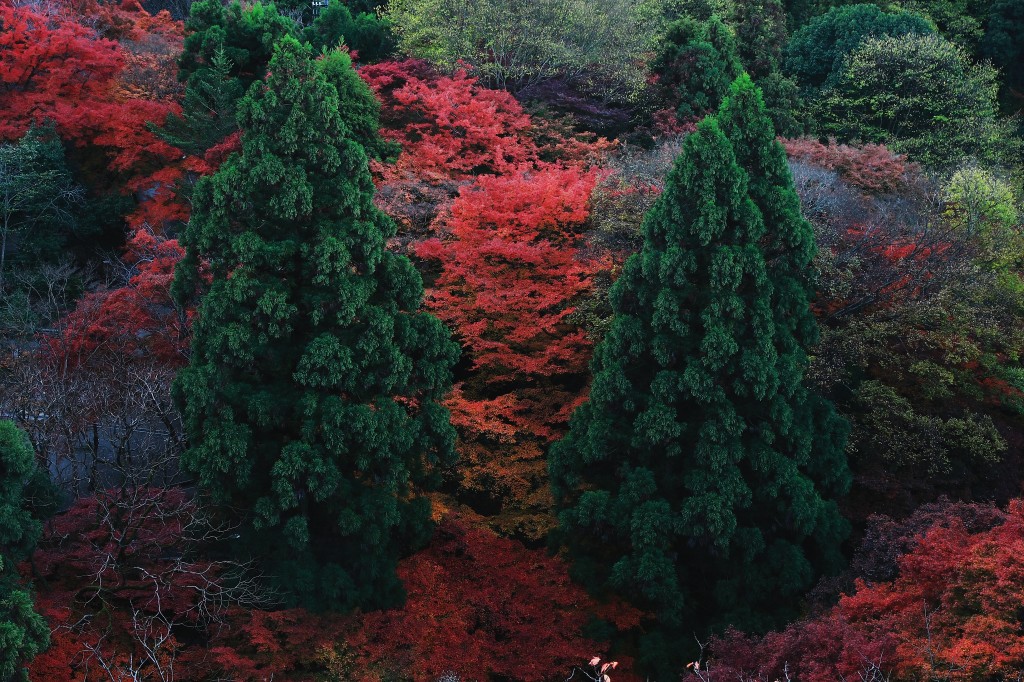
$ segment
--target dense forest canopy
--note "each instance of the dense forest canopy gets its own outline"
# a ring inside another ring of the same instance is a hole
[[[1024,1],[973,0],[0,0],[0,682],[530,681],[534,680],[1019,682],[1024,664]]]

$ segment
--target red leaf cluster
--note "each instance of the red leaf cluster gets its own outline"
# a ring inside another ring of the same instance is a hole
[[[512,540],[500,538],[485,529],[474,528],[454,517],[443,522],[429,548],[402,562],[399,571],[408,592],[408,601],[404,609],[366,614],[348,637],[348,643],[367,663],[367,670],[380,669],[384,675],[390,666],[409,671],[415,681],[436,680],[445,672],[453,672],[465,679],[513,679],[528,682],[546,680],[577,663],[582,653],[602,649],[604,644],[581,637],[580,630],[592,617],[601,616],[625,625],[636,625],[640,614],[621,604],[606,614],[584,590],[570,581],[565,564],[539,550],[528,550]],[[363,679],[378,680],[383,677],[371,674]]]
[[[101,350],[136,356],[144,354],[170,366],[180,366],[186,361],[189,342],[189,324],[192,312],[179,312],[172,302],[170,291],[175,265],[183,256],[183,250],[175,239],[164,239],[143,226],[134,232],[129,240],[124,262],[133,272],[125,287],[91,292],[82,298],[75,309],[64,321],[59,338],[50,340],[51,350],[71,362],[83,361]]]
[[[899,679],[946,679],[962,682],[1015,677],[1024,666],[1024,639],[1021,635],[1021,606],[1024,596],[1024,500],[1012,501],[1003,523],[972,532],[959,516],[938,520],[898,562],[899,572],[895,580],[873,584],[858,580],[855,591],[823,616],[791,625],[786,630],[758,639],[731,633],[714,644],[718,674],[746,679],[780,677],[785,665],[793,679],[822,682],[871,674],[873,665],[883,679],[891,675]]]
[[[582,255],[582,231],[597,173],[579,167],[544,164],[538,168],[497,176],[481,176],[474,184],[462,187],[453,204],[434,223],[435,238],[419,243],[414,253],[440,269],[426,296],[427,306],[451,327],[463,345],[472,367],[456,386],[448,403],[462,439],[464,498],[480,510],[513,516],[496,524],[504,530],[531,539],[544,534],[551,519],[528,518],[549,510],[543,445],[559,435],[584,395],[591,344],[583,329],[567,321],[576,301],[591,289],[593,274],[603,265]]]
[[[582,636],[582,629],[595,617],[626,629],[637,626],[642,614],[621,603],[599,604],[569,578],[566,565],[559,559],[480,529],[456,516],[445,518],[428,548],[400,562],[399,572],[409,596],[401,609],[343,617],[302,611],[229,608],[220,622],[202,622],[196,609],[197,595],[212,587],[197,580],[197,574],[219,579],[202,564],[191,563],[176,571],[192,506],[180,490],[137,489],[104,492],[81,500],[53,521],[33,564],[41,579],[38,606],[54,629],[53,646],[32,663],[32,679],[77,682],[100,672],[100,661],[122,669],[145,654],[142,645],[152,641],[152,633],[139,631],[140,615],[162,612],[174,623],[174,636],[161,646],[162,661],[174,661],[175,679],[200,680],[220,673],[245,682],[270,679],[313,680],[344,658],[346,679],[378,681],[393,673],[416,680],[433,680],[450,671],[469,679],[547,680],[569,669],[585,652],[600,651],[608,645]],[[615,677],[629,682],[628,672]]]
[[[0,7],[0,107],[5,112],[0,124],[0,139],[10,140],[18,138],[33,124],[53,120],[62,138],[80,147],[88,145],[103,150],[107,166],[111,171],[133,174],[154,170],[181,155],[146,128],[147,122],[160,122],[178,105],[168,102],[135,97],[121,87],[121,77],[129,60],[122,45],[112,40],[98,37],[70,11],[41,14],[27,7],[14,7],[7,4]],[[172,45],[181,38],[173,32],[175,24],[153,20],[143,13],[128,33],[135,36],[148,29],[157,30],[156,39]]]
[[[596,174],[576,168],[549,167],[539,171],[503,176],[486,176],[462,190],[442,222],[445,239],[432,239],[417,247],[417,256],[440,261],[443,269],[428,297],[429,306],[458,332],[472,351],[474,367],[488,372],[494,381],[507,381],[535,375],[547,376],[584,371],[589,345],[582,330],[566,328],[565,317],[572,312],[571,301],[589,288],[593,265],[582,260],[579,252],[582,225],[587,216],[587,200],[596,180]]]
[[[905,156],[894,153],[883,145],[871,144],[852,146],[831,141],[827,144],[809,138],[781,139],[789,158],[838,172],[841,177],[852,185],[866,192],[883,194],[904,190],[920,171],[918,166],[907,161]]]
[[[382,101],[381,122],[385,136],[401,143],[403,151],[395,166],[387,170],[389,174],[400,177],[408,171],[423,179],[433,177],[463,179],[486,173],[502,174],[537,160],[537,149],[525,136],[532,123],[517,101],[507,91],[486,89],[462,70],[451,76],[438,76],[422,61],[408,60],[403,62],[387,62],[363,67],[360,73]]]

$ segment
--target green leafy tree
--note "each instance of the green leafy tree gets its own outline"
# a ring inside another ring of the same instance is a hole
[[[731,17],[737,12],[735,0],[670,0],[666,5],[667,14],[672,20],[687,17],[700,21],[708,21],[712,16]]]
[[[454,436],[446,410],[437,403],[449,387],[459,348],[436,317],[418,311],[423,293],[421,278],[407,259],[384,249],[395,226],[374,204],[367,149],[378,139],[377,102],[344,53],[335,51],[315,60],[310,49],[287,37],[276,46],[266,82],[254,85],[238,106],[243,149],[195,186],[192,219],[183,239],[188,253],[177,271],[173,292],[181,302],[198,289],[197,263],[205,259],[212,280],[197,312],[191,362],[174,384],[191,442],[181,462],[215,498],[250,513],[247,535],[267,562],[269,572],[300,602],[317,607],[385,606],[400,603],[404,595],[394,569],[400,555],[429,537],[429,502],[418,493],[436,482],[438,467],[452,463]]]
[[[433,62],[446,69],[455,69],[461,61],[470,65],[492,86],[520,93],[556,77],[593,94],[629,100],[640,95],[644,86],[644,72],[638,65],[664,32],[666,0],[391,0],[386,13],[397,30],[403,51]]]
[[[984,37],[984,24],[994,3],[990,0],[903,0],[898,3],[903,9],[922,15],[932,21],[943,36],[967,49],[972,55],[976,55]]]
[[[83,191],[73,180],[65,162],[63,147],[53,128],[32,128],[16,143],[0,144],[0,295],[4,294],[6,273],[13,244],[17,241],[17,259],[27,266],[58,256],[69,234],[76,225],[74,207],[82,202]]]
[[[31,595],[20,583],[16,564],[29,556],[41,534],[41,523],[32,509],[30,496],[25,493],[38,476],[33,452],[27,436],[10,421],[2,420],[0,424],[0,681],[27,680],[24,666],[49,645],[49,629],[44,619],[34,611]]]
[[[353,13],[362,13],[377,14],[385,8],[387,2],[382,0],[346,0],[345,3]]]
[[[1007,444],[996,428],[990,416],[964,410],[962,416],[929,415],[924,404],[916,404],[880,380],[866,380],[854,390],[852,405],[857,427],[852,435],[857,451],[871,453],[883,459],[892,470],[918,469],[935,478],[950,474],[958,464],[967,463],[974,471],[981,471],[999,461],[1007,450]]]
[[[552,485],[561,507],[560,524],[580,576],[594,588],[620,593],[656,614],[660,630],[642,647],[645,656],[662,656],[697,626],[765,629],[795,615],[799,599],[821,570],[837,569],[847,527],[830,495],[844,493],[849,481],[844,454],[847,427],[827,402],[807,391],[802,382],[807,363],[806,345],[817,337],[807,283],[814,243],[810,225],[802,220],[785,159],[757,90],[746,77],[737,82],[718,117],[706,117],[686,141],[659,200],[645,217],[643,251],[630,258],[612,290],[613,324],[595,354],[591,399],[574,413],[569,435],[553,447],[550,459]]]
[[[820,132],[844,141],[886,144],[916,160],[935,167],[954,167],[970,157],[994,164],[1012,164],[1019,149],[1010,127],[998,119],[996,70],[987,64],[973,64],[964,49],[937,35],[908,35],[900,37],[869,38],[851,55],[837,82],[813,105]]]
[[[329,6],[320,13],[311,24],[306,27],[304,34],[305,39],[317,49],[323,48],[332,49],[343,43],[358,54],[359,61],[366,63],[379,62],[393,54],[397,46],[397,39],[393,32],[390,20],[369,12],[356,12],[339,0],[331,0]]]
[[[735,39],[729,29],[716,15],[705,21],[698,21],[688,18],[679,19],[670,26],[651,68],[668,99],[675,104],[677,114],[682,120],[698,118],[716,109],[728,91],[730,83],[743,72],[737,49]]]
[[[784,0],[787,18],[787,23],[792,30],[802,26],[815,16],[827,10],[829,7],[821,7],[820,0]]]
[[[848,56],[858,48],[865,39],[887,36],[896,38],[909,35],[925,35],[934,33],[935,28],[929,21],[915,14],[901,11],[886,13],[873,4],[858,4],[832,8],[823,15],[814,18],[793,34],[787,49],[784,66],[786,73],[795,77],[800,87],[811,93],[822,87],[833,85],[843,72],[843,67]]]
[[[1020,212],[1010,183],[977,166],[968,166],[960,169],[951,176],[944,190],[945,216],[958,235],[971,241],[977,251],[976,256],[978,263],[999,273],[1004,282],[1020,288],[1020,279],[1017,275],[1024,260],[1024,237],[1021,233]]]

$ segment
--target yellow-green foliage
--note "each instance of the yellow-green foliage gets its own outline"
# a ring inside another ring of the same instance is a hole
[[[398,32],[402,49],[410,55],[428,60],[446,69],[455,69],[461,61],[471,66],[491,85],[518,91],[551,78],[564,78],[594,92],[628,97],[637,95],[644,85],[645,71],[640,64],[663,32],[665,20],[665,0],[392,0],[385,12]]]
[[[820,133],[836,136],[838,140],[882,143],[931,167],[955,167],[968,158],[994,164],[1009,163],[1016,155],[1020,147],[1006,123],[997,116],[997,71],[988,64],[974,63],[963,49],[937,35],[907,35],[899,37],[868,38],[850,55],[834,86],[827,89],[815,105]]]
[[[945,187],[946,216],[953,228],[968,235],[977,243],[982,261],[999,271],[1009,270],[1024,261],[1024,240],[1021,233],[1017,203],[1010,185],[986,170],[975,166],[969,166],[956,171]]]

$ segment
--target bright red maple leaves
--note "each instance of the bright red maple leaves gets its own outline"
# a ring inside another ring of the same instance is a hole
[[[570,415],[585,395],[591,340],[569,319],[577,302],[591,291],[594,275],[608,265],[583,251],[589,204],[599,174],[593,166],[608,148],[608,142],[575,134],[562,120],[534,120],[508,92],[487,89],[463,72],[441,77],[422,61],[410,60],[364,67],[360,73],[382,100],[384,135],[403,145],[395,165],[377,167],[382,205],[401,221],[410,251],[425,262],[428,308],[446,322],[463,345],[466,369],[460,372],[448,405],[461,436],[462,476],[458,496],[479,510],[506,517],[495,522],[502,530],[536,540],[551,521],[540,518],[549,511],[543,448],[563,431]]]
[[[404,609],[364,614],[348,636],[347,644],[365,660],[369,668],[377,667],[385,676],[388,669],[410,671],[414,680],[435,680],[448,671],[467,679],[484,678],[483,671],[496,678],[539,682],[569,668],[580,659],[581,652],[604,648],[607,643],[594,642],[580,635],[580,631],[595,614],[626,629],[639,623],[640,613],[624,605],[601,606],[569,579],[565,564],[539,550],[528,550],[516,543],[451,516],[440,525],[429,548],[400,563],[399,572],[409,596]]]
[[[491,373],[495,381],[508,381],[530,375],[550,375],[583,371],[587,344],[583,332],[564,323],[574,299],[589,289],[592,266],[580,253],[582,227],[587,216],[587,199],[595,184],[596,174],[577,168],[548,167],[504,176],[485,176],[462,190],[440,225],[445,237],[431,239],[416,248],[418,257],[440,261],[443,268],[430,293],[429,303],[446,322],[453,325],[472,350],[474,367]]]
[[[809,682],[831,682],[877,671],[880,679],[947,679],[959,682],[1013,678],[1024,668],[1024,646],[1022,609],[1024,594],[1024,501],[1013,501],[1003,522],[990,529],[971,532],[959,517],[939,519],[899,561],[899,575],[892,581],[869,584],[859,579],[854,592],[825,614],[757,640],[732,633],[714,645],[718,675],[743,679],[779,676],[787,664],[790,676]]]
[[[91,113],[99,109],[105,109],[111,98],[111,83],[123,66],[123,56],[116,42],[100,38],[65,14],[47,17],[24,7],[19,8],[7,4],[0,6],[0,82],[4,86],[0,94],[0,107],[5,112],[0,124],[0,137],[8,140],[20,137],[29,125],[51,118],[60,122],[62,134],[77,139],[84,135],[83,129],[99,122],[99,117]]]
[[[428,306],[453,328],[468,349],[477,377],[492,385],[507,384],[515,388],[487,402],[497,402],[507,424],[547,439],[556,434],[551,421],[567,419],[559,407],[552,415],[530,410],[532,417],[518,417],[513,393],[528,401],[530,389],[550,384],[549,379],[584,374],[591,345],[583,330],[567,322],[574,301],[589,290],[596,263],[581,255],[582,230],[587,214],[587,201],[596,181],[596,173],[578,168],[547,167],[505,176],[485,176],[463,189],[446,214],[438,222],[440,235],[417,246],[416,255],[439,263],[441,270],[427,297]],[[470,413],[457,400],[454,406],[457,414]],[[573,403],[576,396],[564,395],[564,403]],[[502,432],[500,426],[487,429]]]
[[[401,62],[388,62],[362,67],[360,74],[383,102],[381,121],[385,136],[400,143],[404,149],[396,164],[386,174],[392,177],[411,172],[424,179],[437,178],[469,179],[484,174],[502,174],[514,171],[537,160],[537,149],[526,137],[532,123],[518,102],[507,91],[487,89],[461,70],[452,76],[439,76],[426,62],[408,60]]]
[[[29,7],[0,6],[0,108],[4,113],[0,125],[0,138],[8,140],[19,138],[30,125],[53,120],[61,137],[79,147],[91,147],[103,154],[104,162],[110,171],[132,175],[154,170],[180,155],[147,128],[146,122],[163,120],[169,112],[176,110],[176,103],[146,98],[145,93],[123,88],[121,78],[131,55],[116,41],[96,36],[93,30],[80,23],[80,15],[58,2],[51,5],[49,14],[42,14]],[[159,21],[140,10],[138,25],[121,28],[126,35],[139,36],[145,32],[175,50],[181,39],[180,24],[174,24],[165,13]],[[117,18],[123,23],[128,22],[122,11]]]

